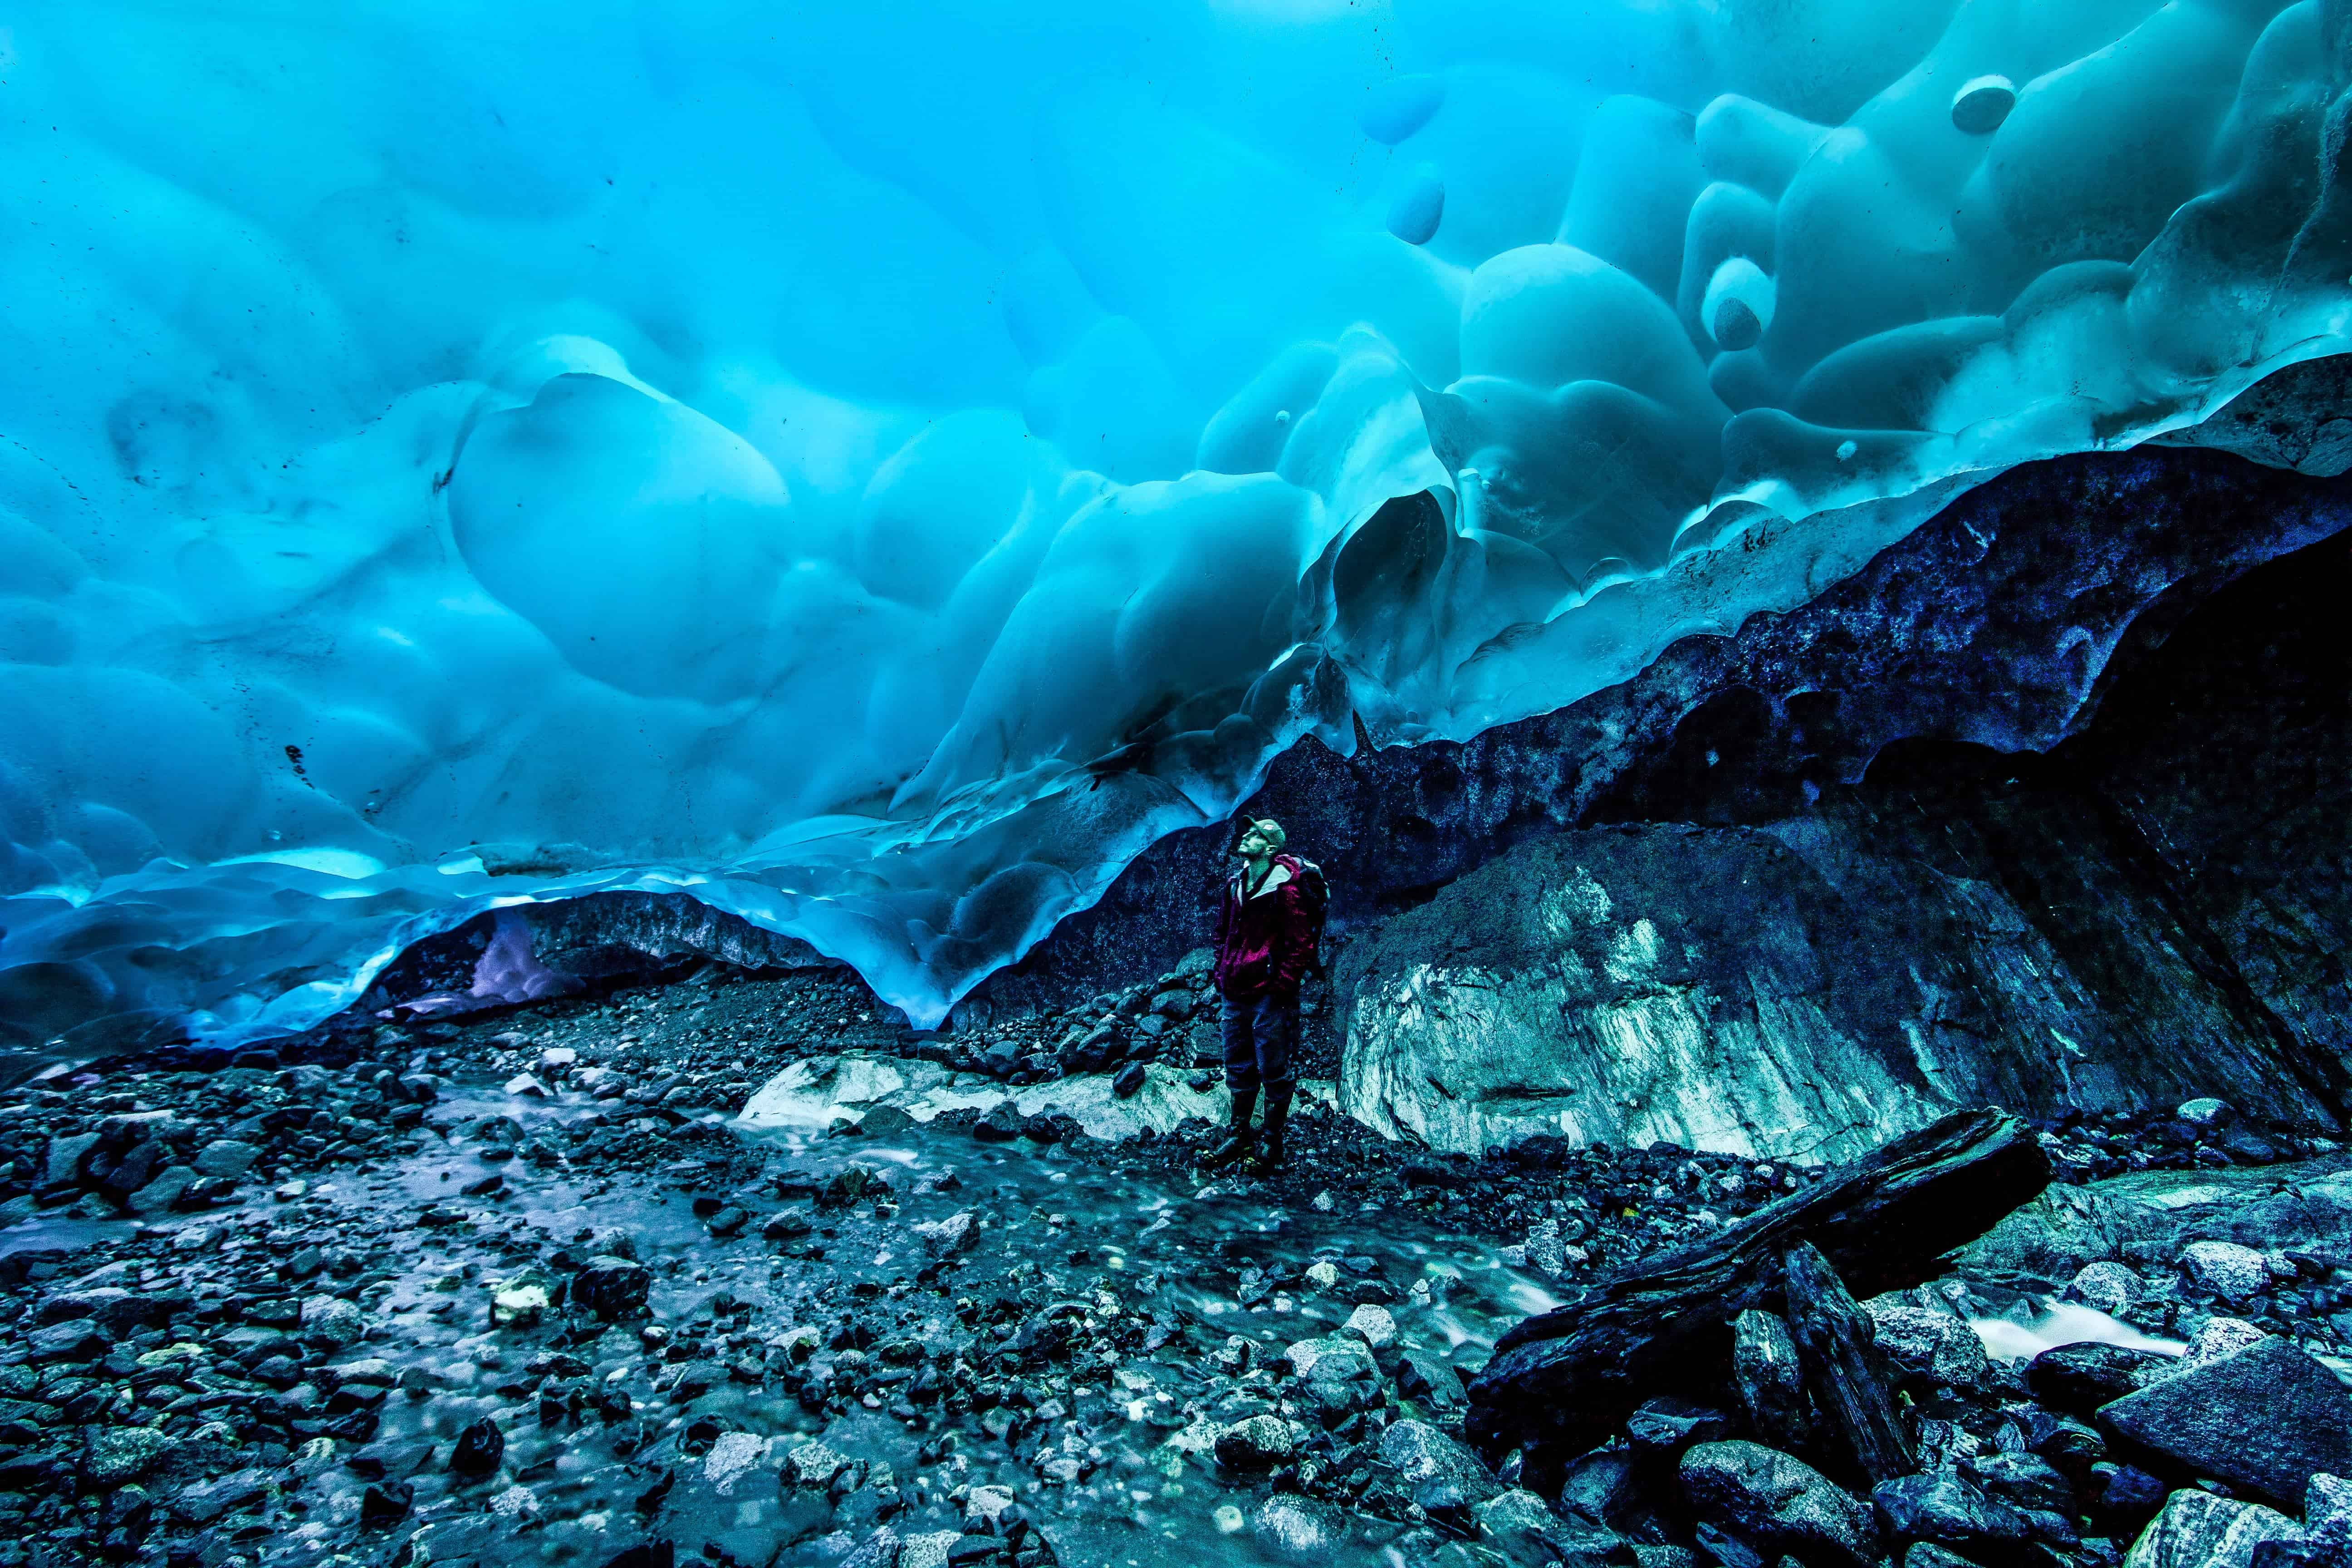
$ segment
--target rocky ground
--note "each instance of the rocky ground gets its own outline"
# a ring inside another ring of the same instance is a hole
[[[2352,1407],[2334,1374],[2352,1337],[2352,1214],[2308,1195],[2350,1163],[2322,1139],[2245,1124],[2219,1101],[2042,1129],[2064,1193],[2207,1174],[2307,1195],[2264,1245],[2190,1237],[2098,1258],[2052,1242],[1867,1304],[1925,1468],[1874,1489],[1844,1468],[1816,1413],[1752,1363],[1712,1405],[1658,1398],[1543,1496],[1523,1488],[1517,1459],[1464,1447],[1465,1386],[1503,1330],[1628,1261],[1716,1234],[1820,1179],[1818,1171],[1671,1148],[1577,1150],[1543,1139],[1479,1159],[1419,1154],[1315,1107],[1301,1110],[1289,1169],[1264,1181],[1197,1172],[1211,1124],[1106,1143],[1063,1118],[955,1112],[925,1126],[877,1112],[814,1136],[743,1129],[732,1117],[782,1065],[817,1051],[930,1060],[1004,1086],[1157,1063],[1189,1070],[1211,1039],[1197,965],[1066,1011],[940,1036],[911,1033],[838,974],[746,975],[714,966],[677,983],[477,1016],[360,1017],[224,1060],[185,1050],[52,1073],[0,1100],[0,1563],[675,1563],[925,1568],[1215,1561],[1841,1564],[2207,1563],[2337,1561]]]

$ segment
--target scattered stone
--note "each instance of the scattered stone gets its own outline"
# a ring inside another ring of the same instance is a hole
[[[2064,1299],[2081,1303],[2113,1317],[2120,1315],[2141,1299],[2146,1287],[2137,1275],[2125,1265],[2111,1260],[2090,1263],[2077,1272],[2063,1292]]]
[[[607,1255],[591,1258],[575,1275],[571,1284],[571,1299],[576,1306],[607,1322],[628,1321],[645,1315],[651,1285],[651,1270],[633,1259]]]
[[[1866,1304],[1874,1325],[1875,1345],[1912,1381],[1963,1387],[1973,1386],[1990,1371],[1982,1340],[1969,1325],[1950,1313],[1879,1298]]]
[[[1397,1327],[1392,1316],[1385,1308],[1368,1303],[1355,1308],[1341,1328],[1343,1332],[1357,1335],[1376,1353],[1394,1344],[1397,1337]]]
[[[254,1143],[225,1138],[213,1141],[197,1152],[193,1163],[194,1171],[207,1176],[232,1178],[242,1177],[261,1156],[263,1150]]]
[[[788,1487],[808,1489],[824,1489],[849,1466],[850,1461],[831,1447],[822,1443],[808,1443],[793,1448],[787,1453],[782,1470],[782,1481]],[[1004,1501],[1009,1505],[1009,1492]],[[974,1489],[976,1492],[989,1489]]]
[[[2225,1358],[2272,1337],[2257,1325],[2241,1319],[2219,1316],[2209,1318],[2195,1332],[2172,1371],[2185,1371]]]
[[[1874,1556],[1875,1528],[1869,1510],[1795,1457],[1750,1442],[1737,1440],[1698,1445],[1685,1455],[1678,1469],[1683,1487],[1699,1517],[1767,1556],[1788,1552],[1806,1562],[1830,1562],[1853,1568],[1866,1568]]]
[[[963,1210],[936,1221],[916,1223],[911,1228],[927,1252],[935,1257],[947,1257],[964,1250],[976,1239],[975,1216],[972,1211]]]
[[[152,1427],[122,1426],[94,1428],[88,1435],[82,1464],[83,1478],[92,1486],[113,1487],[133,1482],[145,1476],[160,1458],[175,1445],[173,1436]]]
[[[331,1296],[312,1298],[302,1304],[301,1321],[303,1339],[328,1350],[340,1350],[357,1342],[366,1332],[366,1317],[354,1303]]]
[[[459,1433],[451,1452],[447,1467],[451,1473],[467,1479],[481,1479],[496,1473],[502,1460],[506,1444],[505,1436],[492,1420],[485,1417],[469,1425]]]
[[[1391,1423],[1381,1436],[1379,1453],[1381,1463],[1395,1472],[1417,1505],[1433,1513],[1454,1510],[1467,1517],[1467,1510],[1495,1497],[1502,1489],[1473,1451],[1430,1423],[1408,1419]]]
[[[1948,1469],[1898,1478],[1880,1484],[1873,1490],[1873,1501],[1885,1535],[1892,1541],[1933,1542],[1971,1557],[2017,1557],[2036,1535],[2033,1524],[2021,1511],[1990,1496],[1956,1471]]]
[[[2267,1289],[2272,1280],[2268,1261],[2260,1251],[2232,1243],[2210,1240],[2191,1242],[2182,1249],[2179,1263],[2186,1277],[2196,1287],[2231,1302],[2244,1302]]]
[[[1301,1434],[1293,1424],[1271,1414],[1261,1414],[1233,1424],[1220,1431],[1215,1438],[1214,1452],[1219,1463],[1233,1470],[1249,1472],[1268,1470],[1290,1461],[1297,1453]]]
[[[496,1284],[492,1289],[490,1320],[493,1328],[507,1329],[527,1327],[540,1322],[551,1306],[551,1282],[537,1269],[528,1269]]]

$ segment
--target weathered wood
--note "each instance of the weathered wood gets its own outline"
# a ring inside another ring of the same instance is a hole
[[[1940,1257],[1973,1239],[2047,1185],[2050,1166],[2031,1129],[2002,1110],[1985,1109],[1956,1113],[1899,1140],[1697,1244],[1622,1269],[1563,1307],[1523,1321],[1502,1338],[1494,1356],[1471,1386],[1468,1435],[1494,1456],[1520,1446],[1539,1478],[1608,1438],[1640,1400],[1660,1392],[1721,1387],[1729,1374],[1732,1321],[1742,1310],[1781,1307],[1784,1256],[1809,1242],[1855,1291],[1866,1297],[1932,1279]]]
[[[1839,1462],[1874,1484],[1912,1473],[1917,1468],[1915,1442],[1892,1394],[1892,1378],[1874,1343],[1872,1323],[1818,1248],[1802,1243],[1790,1250],[1784,1260],[1784,1295],[1789,1326],[1808,1385]]]
[[[1742,1407],[1758,1439],[1769,1447],[1801,1455],[1811,1446],[1811,1409],[1796,1347],[1787,1323],[1779,1315],[1752,1308],[1738,1313],[1733,1322],[1732,1375]]]

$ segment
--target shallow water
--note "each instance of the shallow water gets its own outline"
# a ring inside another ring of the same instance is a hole
[[[1353,1308],[1312,1295],[1277,1292],[1251,1310],[1237,1299],[1237,1271],[1254,1263],[1368,1257],[1405,1297],[1391,1306],[1402,1343],[1475,1364],[1505,1327],[1554,1302],[1538,1279],[1504,1266],[1493,1247],[1436,1232],[1423,1216],[1369,1204],[1344,1214],[1277,1206],[1240,1183],[1196,1188],[1180,1176],[1097,1165],[1058,1147],[988,1143],[920,1124],[886,1138],[823,1138],[788,1128],[742,1131],[753,1149],[823,1181],[855,1163],[886,1172],[900,1207],[889,1217],[865,1205],[817,1218],[824,1258],[776,1258],[753,1224],[736,1240],[716,1241],[658,1172],[611,1175],[505,1162],[506,1194],[476,1200],[454,1195],[488,1170],[467,1142],[437,1143],[364,1173],[314,1181],[311,1194],[344,1212],[448,1204],[480,1215],[471,1226],[398,1234],[400,1269],[383,1312],[383,1336],[349,1351],[425,1370],[436,1388],[431,1399],[388,1398],[372,1452],[405,1456],[430,1442],[445,1456],[460,1429],[488,1415],[509,1429],[506,1474],[483,1487],[457,1487],[435,1466],[415,1478],[423,1547],[436,1563],[602,1562],[641,1538],[635,1501],[676,1469],[649,1531],[691,1556],[708,1540],[743,1563],[830,1563],[873,1528],[854,1492],[835,1516],[823,1500],[779,1493],[771,1478],[789,1450],[814,1440],[919,1485],[919,1505],[889,1521],[902,1535],[961,1530],[958,1489],[1001,1486],[1020,1502],[1067,1564],[1394,1563],[1397,1527],[1295,1500],[1266,1511],[1265,1492],[1222,1475],[1204,1445],[1220,1417],[1213,1368],[1135,1352],[1114,1371],[1058,1379],[1058,1448],[1091,1468],[1081,1481],[1054,1482],[985,1438],[929,1465],[918,1451],[940,1428],[911,1429],[876,1408],[826,1421],[789,1396],[725,1383],[693,1406],[746,1436],[712,1458],[675,1452],[685,1420],[653,1386],[632,1329],[579,1348],[593,1389],[629,1394],[648,1431],[645,1448],[623,1458],[593,1415],[581,1426],[541,1428],[516,1376],[542,1336],[488,1329],[485,1282],[501,1274],[500,1243],[518,1236],[568,1244],[583,1232],[627,1231],[654,1273],[656,1321],[676,1326],[720,1291],[755,1304],[753,1336],[772,1339],[803,1314],[827,1323],[810,1296],[829,1283],[872,1282],[876,1319],[912,1311],[950,1334],[954,1296],[1026,1258],[1057,1294],[1075,1293],[1104,1311],[1191,1310],[1211,1330],[1253,1341],[1262,1363],[1296,1341],[1336,1331]],[[343,1452],[312,1455],[310,1518],[264,1552],[269,1562],[309,1562],[355,1518],[364,1481],[342,1468]],[[917,1290],[887,1294],[923,1262],[910,1226],[972,1208],[984,1225],[943,1298]],[[504,1114],[529,1130],[596,1109],[583,1095],[514,1098],[491,1086],[466,1086],[447,1095],[436,1118],[457,1126]]]

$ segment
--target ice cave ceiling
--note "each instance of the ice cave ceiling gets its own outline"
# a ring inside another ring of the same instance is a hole
[[[1622,680],[1674,638],[1805,600],[1973,481],[2030,458],[2133,442],[2198,421],[2271,369],[2346,347],[2347,205],[2336,182],[2352,63],[2352,7],[2331,0],[1135,0],[450,3],[36,5],[0,29],[0,1012],[56,1023],[171,1017],[228,1037],[300,1026],[341,1005],[399,944],[499,902],[617,887],[682,890],[846,959],[921,1022],[1084,903],[1156,836],[1225,814],[1282,746],[1465,735]]]

